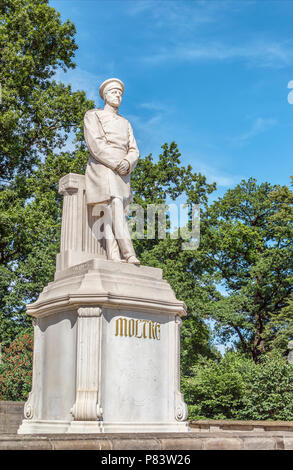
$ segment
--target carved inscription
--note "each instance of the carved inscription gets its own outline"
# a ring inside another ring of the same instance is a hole
[[[160,340],[160,323],[148,320],[131,319],[119,317],[116,321],[115,336],[135,337],[140,339],[147,339],[145,338],[151,339]]]

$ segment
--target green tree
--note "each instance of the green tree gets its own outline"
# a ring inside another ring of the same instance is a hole
[[[31,319],[25,314],[26,304],[35,300],[45,285],[52,281],[54,276],[56,256],[59,250],[62,208],[62,200],[58,192],[58,182],[60,178],[69,172],[83,172],[87,156],[84,151],[77,150],[70,153],[48,154],[46,159],[29,177],[23,178],[20,186],[14,183],[15,189],[9,188],[2,192],[0,198],[0,208],[2,219],[2,252],[5,256],[0,267],[2,276],[0,282],[1,295],[0,308],[0,342],[4,345],[8,345],[14,337],[31,324]],[[25,194],[29,193],[29,197],[25,197],[22,192],[24,185],[26,189]]]
[[[239,410],[243,407],[243,399],[245,391],[245,379],[248,380],[248,372],[253,365],[253,362],[239,354],[231,353],[227,353],[224,357],[219,360],[214,360],[203,358],[197,364],[192,366],[190,376],[182,378],[182,390],[189,409],[189,419],[237,419]]]
[[[84,92],[71,93],[70,87],[54,82],[54,74],[59,67],[65,70],[76,67],[72,59],[77,46],[74,41],[75,29],[74,25],[68,20],[64,23],[60,22],[60,13],[48,5],[48,0],[2,0],[0,4],[0,49],[1,53],[0,70],[1,98],[0,133],[0,164],[2,184],[11,181],[16,174],[29,174],[34,165],[38,164],[52,149],[61,148],[64,144],[70,131],[74,131],[80,124],[82,112],[86,107]]]
[[[65,173],[78,167],[80,171],[84,168],[87,157],[82,137],[83,117],[85,111],[93,107],[93,103],[87,100],[84,91],[72,92],[71,87],[54,81],[54,74],[59,67],[65,70],[76,66],[72,60],[77,47],[74,40],[75,28],[71,21],[61,22],[59,13],[48,5],[48,0],[2,0],[0,4],[0,82],[1,86],[0,147],[1,188],[0,205],[0,343],[7,344],[24,328],[31,324],[24,314],[24,305],[35,298],[37,292],[52,278],[53,270],[52,261],[58,249],[59,236],[54,225],[60,223],[60,203],[57,192],[57,180]],[[75,136],[75,150],[70,154],[65,152],[68,139],[71,135]]]
[[[258,185],[254,179],[243,181],[233,189],[227,191],[225,195],[211,205],[202,223],[205,227],[206,238],[202,238],[202,251],[206,250],[207,257],[214,265],[216,282],[226,289],[226,295],[222,295],[215,301],[211,301],[204,311],[216,321],[216,328],[224,342],[233,341],[241,351],[251,356],[255,362],[260,360],[261,355],[273,348],[276,343],[276,337],[282,334],[282,348],[292,335],[292,302],[293,278],[292,274],[293,262],[293,205],[293,192],[286,186],[272,185],[265,183]]]
[[[278,315],[273,318],[271,324],[271,330],[274,331],[274,334],[270,336],[269,341],[270,349],[285,352],[286,355],[289,351],[288,346],[288,341],[293,338],[293,295],[291,295],[286,302],[286,306],[281,309]]]
[[[255,364],[251,367],[249,377],[244,377],[245,383],[245,391],[243,399],[243,407],[237,415],[238,419],[271,420],[284,420],[293,421],[293,365],[286,362],[286,358],[282,356],[279,352],[273,352],[263,356],[259,364]]]
[[[71,88],[55,81],[54,74],[60,67],[66,70],[74,67],[73,57],[77,46],[74,41],[75,27],[70,21],[61,22],[59,13],[44,0],[5,0],[0,6],[0,49],[3,60],[0,66],[0,78],[2,86],[2,95],[0,125],[0,164],[1,168],[0,223],[0,342],[7,345],[25,328],[32,323],[25,313],[26,304],[35,300],[44,286],[53,279],[56,255],[59,250],[62,200],[58,193],[58,182],[61,176],[69,172],[84,173],[88,156],[83,137],[83,113],[94,106],[81,91],[73,93]],[[200,305],[206,301],[206,293],[198,277],[204,270],[194,262],[194,251],[181,253],[181,240],[159,240],[156,236],[154,240],[137,240],[136,247],[142,262],[164,268],[164,277],[169,280],[179,298],[186,301],[190,315],[183,327],[186,364],[199,353],[210,353],[208,329],[199,315]],[[183,195],[189,203],[207,204],[207,195],[216,187],[206,183],[205,177],[192,171],[191,165],[186,168],[181,166],[180,155],[175,143],[163,145],[163,152],[155,164],[151,156],[141,159],[132,179],[135,201],[145,206],[149,203],[163,203]],[[74,151],[66,152],[66,145],[69,134],[75,136]]]
[[[12,204],[7,215],[9,222],[15,218],[18,222],[17,236],[16,265],[13,271],[13,283],[3,299],[4,305],[0,327],[3,342],[9,343],[14,336],[30,323],[25,313],[25,305],[36,298],[44,286],[53,279],[56,255],[59,250],[62,206],[62,199],[58,193],[58,182],[61,176],[69,172],[83,173],[88,153],[79,147],[72,153],[48,154],[47,159],[25,180],[31,189],[30,196],[20,213]],[[181,251],[182,239],[170,240],[169,234],[166,239],[142,240],[135,241],[137,251],[143,264],[162,268],[164,276],[171,284],[178,298],[186,302],[188,309],[188,318],[183,322],[182,337],[183,370],[187,370],[191,363],[196,360],[198,354],[211,355],[210,337],[209,330],[200,316],[200,311],[208,296],[206,286],[212,291],[208,277],[205,281],[199,277],[205,268],[195,262],[195,251]],[[204,177],[193,172],[191,167],[185,168],[181,165],[179,152],[175,143],[163,145],[163,151],[155,163],[151,156],[141,158],[132,178],[132,184],[134,192],[134,200],[142,204],[164,202],[167,198],[171,199],[181,195],[206,204],[208,192],[214,190],[214,185],[207,185]],[[171,185],[167,172],[173,173],[173,182]],[[15,240],[16,233],[11,233],[10,238]],[[24,253],[23,257],[18,255]]]
[[[20,335],[15,338],[9,346],[3,350],[0,366],[0,400],[26,400],[32,384],[32,367],[33,345],[32,331],[23,331]]]
[[[182,250],[183,238],[172,239],[168,232],[165,239],[158,239],[158,232],[154,239],[135,240],[136,251],[143,264],[161,268],[163,272],[164,279],[168,280],[178,299],[183,300],[187,306],[188,316],[184,321],[181,329],[182,371],[187,374],[191,366],[197,360],[199,355],[214,357],[218,355],[211,344],[209,327],[204,323],[201,313],[207,302],[218,297],[209,268],[211,263],[207,263],[200,250]],[[146,208],[147,204],[164,204],[173,202],[178,198],[189,204],[200,204],[201,210],[205,210],[208,205],[208,195],[217,188],[215,184],[207,184],[205,176],[193,171],[191,164],[186,167],[181,164],[181,155],[175,142],[171,142],[169,146],[166,142],[162,147],[162,152],[155,163],[152,155],[140,159],[132,177],[132,186],[134,193],[134,202]]]
[[[286,359],[279,353],[274,352],[262,356],[260,362],[256,364],[251,358],[246,357],[241,353],[236,353],[230,351],[220,360],[214,360],[204,359],[193,366],[190,376],[182,378],[182,390],[189,408],[189,419],[225,419],[248,420],[282,420],[289,421],[293,419],[293,364],[287,364]]]

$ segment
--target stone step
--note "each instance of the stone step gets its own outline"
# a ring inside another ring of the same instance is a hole
[[[90,434],[74,435],[70,434],[46,435],[14,435],[12,434],[0,435],[0,450],[293,450],[293,436],[289,433],[285,433],[281,436],[270,432],[258,434],[254,432],[224,433],[226,432],[214,433],[210,432],[204,433],[192,432],[188,433],[142,433],[132,434],[125,433],[121,434],[100,434],[96,435]]]

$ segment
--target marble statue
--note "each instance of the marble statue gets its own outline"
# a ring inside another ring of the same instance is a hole
[[[60,251],[57,256],[55,278],[45,286],[37,300],[27,306],[27,313],[34,318],[34,347],[32,389],[24,408],[24,418],[18,430],[19,434],[113,433],[188,432],[187,407],[180,389],[180,327],[187,312],[185,303],[177,299],[169,283],[163,279],[162,269],[138,264],[127,227],[127,207],[131,199],[130,175],[137,162],[139,154],[130,123],[117,113],[125,86],[119,79],[109,79],[100,86],[100,93],[106,103],[104,109],[94,109],[86,112],[84,120],[85,138],[91,155],[84,175],[72,173],[62,176],[59,182],[59,192],[63,197]],[[100,221],[109,231],[99,244],[96,229]],[[107,217],[100,215],[103,210]]]
[[[127,220],[128,206],[131,200],[130,175],[137,163],[139,155],[139,151],[134,137],[132,128],[128,120],[118,114],[119,107],[121,103],[124,90],[124,85],[120,79],[112,78],[102,82],[99,92],[105,104],[104,109],[93,109],[86,112],[84,119],[84,134],[88,149],[91,155],[87,165],[85,177],[86,203],[92,207],[92,213],[97,214],[103,210],[105,216],[106,226],[105,234],[107,258],[113,261],[121,262],[121,255],[128,263],[140,265],[140,261],[136,257],[128,229]]]

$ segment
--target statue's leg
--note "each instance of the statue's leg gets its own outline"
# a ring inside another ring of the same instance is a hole
[[[112,201],[105,206],[104,225],[104,232],[105,236],[106,246],[107,259],[115,261],[121,261],[121,257],[119,248],[113,229],[113,212]]]
[[[89,214],[93,217],[95,221],[91,228],[95,237],[96,237],[98,241],[104,241],[106,246],[105,247],[108,260],[121,261],[120,251],[112,229],[112,213],[111,204],[109,200],[94,205],[89,211]]]
[[[126,260],[133,256],[135,257],[135,253],[129,232],[127,221],[127,215],[125,212],[123,202],[121,198],[114,197],[112,200],[112,214],[113,220],[112,225],[114,234],[117,241],[120,249],[123,256]]]

